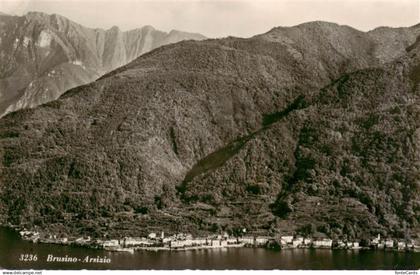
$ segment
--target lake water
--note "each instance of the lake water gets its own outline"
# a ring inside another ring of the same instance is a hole
[[[285,269],[289,270],[302,269],[412,269],[420,269],[420,253],[408,252],[359,250],[299,249],[291,249],[279,251],[273,251],[261,248],[238,248],[178,251],[174,252],[164,251],[155,252],[145,251],[140,251],[133,254],[122,252],[118,253],[77,247],[46,244],[35,244],[21,240],[19,234],[9,229],[0,228],[0,268],[11,269],[142,269],[275,269]],[[93,258],[97,256],[110,258],[112,263],[55,263],[46,261],[49,254],[59,257],[74,257],[82,260],[87,256]],[[21,254],[36,254],[38,259],[36,262],[29,262],[19,261]]]

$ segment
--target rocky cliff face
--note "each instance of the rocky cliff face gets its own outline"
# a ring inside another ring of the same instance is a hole
[[[138,235],[152,230],[206,232],[225,230],[233,233],[245,227],[250,232],[261,234],[291,233],[310,234],[321,232],[330,236],[358,238],[379,233],[387,235],[419,234],[419,92],[418,28],[396,29],[381,29],[366,33],[330,23],[314,22],[290,28],[276,28],[265,34],[248,39],[230,38],[215,40],[181,42],[156,49],[90,84],[70,90],[57,100],[36,108],[15,112],[0,119],[0,222],[58,232],[102,236],[105,232],[114,235]]]
[[[68,89],[91,82],[106,73],[131,61],[142,54],[162,45],[173,43],[186,39],[204,39],[203,35],[173,31],[167,33],[156,30],[148,25],[139,29],[123,32],[116,27],[107,30],[86,28],[59,15],[49,15],[37,12],[30,12],[22,17],[4,15],[0,15],[0,116],[18,109],[37,106],[55,99]]]

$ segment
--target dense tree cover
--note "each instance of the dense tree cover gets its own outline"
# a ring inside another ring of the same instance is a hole
[[[263,36],[249,39],[230,38],[197,42],[189,41],[159,48],[91,84],[70,90],[58,100],[34,109],[18,111],[0,119],[0,222],[65,234],[101,236],[138,235],[152,231],[187,231],[195,234],[226,231],[239,236],[245,227],[248,233],[263,234],[298,233],[304,235],[321,234],[333,237],[363,238],[379,233],[396,236],[419,233],[419,180],[420,112],[415,74],[418,61],[414,55],[419,47],[415,46],[391,63],[385,64],[389,56],[365,34],[341,26],[316,23],[297,27],[296,33],[304,32],[307,37],[278,28]],[[286,41],[281,40],[285,35],[294,40]],[[391,46],[390,54],[396,53]]]

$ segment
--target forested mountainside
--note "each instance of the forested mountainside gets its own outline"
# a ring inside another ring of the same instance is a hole
[[[36,108],[17,111],[0,119],[0,222],[55,233],[98,236],[134,236],[156,230],[169,232],[182,231],[198,234],[222,231],[234,233],[245,227],[249,233],[262,234],[295,233],[306,235],[319,233],[334,237],[360,238],[378,234],[399,237],[407,234],[419,238],[419,160],[420,154],[419,59],[418,26],[400,29],[382,28],[366,33],[344,26],[322,22],[312,22],[289,28],[276,28],[267,33],[247,39],[233,38],[182,42],[157,48],[90,84],[70,90],[57,100]]]
[[[91,82],[106,73],[128,63],[142,54],[163,45],[187,39],[204,39],[203,35],[182,32],[174,30],[168,33],[156,30],[152,27],[148,26],[124,32],[116,27],[107,30],[87,28],[59,15],[50,15],[38,12],[30,12],[23,16],[11,16],[0,13],[0,115],[23,108],[34,107],[58,98],[62,93],[71,88]]]

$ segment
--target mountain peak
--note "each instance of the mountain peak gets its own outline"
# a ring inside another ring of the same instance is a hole
[[[311,21],[302,23],[295,26],[296,27],[316,26],[323,27],[339,27],[343,26],[336,23],[327,21],[318,20],[314,20],[316,21]]]
[[[112,26],[112,27],[108,29],[108,31],[119,32],[120,30],[121,29],[117,26],[116,25]]]
[[[152,26],[150,25],[146,25],[141,28],[141,29],[149,31],[152,31],[156,29]]]
[[[24,16],[28,18],[48,18],[51,16],[48,14],[43,12],[35,11],[30,11],[28,12],[24,15]]]
[[[336,23],[325,21],[309,21],[311,22],[307,22],[292,26],[280,26],[272,28],[271,30],[264,34],[276,33],[278,32],[282,32],[286,30],[295,30],[300,29],[309,30],[313,29],[324,30],[330,30],[347,29],[351,29],[356,31],[360,31],[347,25],[341,25]]]
[[[58,14],[49,14],[42,12],[35,11],[31,11],[22,16],[26,18],[26,20],[31,21],[37,22],[48,25],[54,24],[55,25],[70,23],[76,25],[80,25],[75,22],[74,22],[67,18]]]
[[[181,37],[189,37],[190,39],[201,40],[207,39],[207,37],[198,33],[188,33],[183,31],[172,29],[168,34],[169,37],[176,37],[174,38]]]
[[[169,34],[171,34],[182,33],[182,32],[178,30],[173,29],[171,30],[170,30]]]

